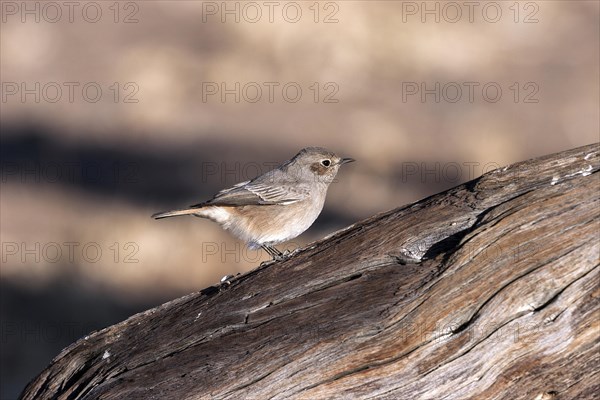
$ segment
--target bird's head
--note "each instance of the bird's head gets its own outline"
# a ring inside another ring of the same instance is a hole
[[[353,158],[343,158],[326,149],[318,147],[308,147],[301,150],[297,155],[292,158],[288,167],[289,172],[290,170],[306,179],[314,179],[315,181],[329,185],[334,179],[341,165],[355,161]]]

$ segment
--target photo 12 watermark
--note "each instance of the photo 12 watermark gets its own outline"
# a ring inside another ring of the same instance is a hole
[[[543,168],[535,166],[520,164],[510,166],[502,166],[502,164],[494,161],[482,162],[476,161],[426,162],[404,161],[395,168],[397,179],[403,183],[411,182],[426,183],[446,183],[457,184],[463,182],[467,182],[489,173],[501,173],[505,174],[510,182],[517,183],[522,179],[528,179],[533,171],[540,170],[541,173]],[[588,176],[591,172],[591,166],[588,166],[583,169],[576,172]],[[551,185],[556,184],[552,180]]]
[[[407,161],[401,163],[397,170],[400,174],[400,181],[403,183],[409,182],[430,183],[440,183],[445,182],[453,184],[469,181],[496,169],[500,168],[500,164],[493,162],[482,163],[475,161],[451,162],[415,162]]]
[[[271,171],[279,166],[281,162],[265,162],[261,163],[255,162],[235,162],[231,163],[223,162],[201,162],[201,183],[206,183],[216,180],[223,184],[233,184],[250,180]]]
[[[104,21],[110,21],[116,24],[119,23],[130,24],[139,22],[140,8],[140,3],[131,1],[52,1],[2,1],[0,5],[1,19],[2,23],[55,23],[66,22],[71,23],[82,22],[95,24]]]
[[[402,103],[418,102],[423,103],[473,103],[483,101],[487,103],[497,103],[504,99],[514,103],[535,104],[540,102],[539,96],[540,88],[539,84],[533,81],[523,82],[513,82],[506,84],[492,81],[484,82],[471,81],[455,82],[408,82],[404,81],[401,87],[401,97]]]
[[[459,336],[463,337],[461,341],[475,345],[484,342],[488,345],[497,345],[501,343],[509,344],[514,343],[524,343],[538,340],[537,336],[545,329],[544,325],[536,322],[514,322],[509,324],[489,323],[452,323],[432,329],[413,332],[421,336],[423,341],[442,344]]]
[[[310,21],[315,23],[332,24],[339,23],[340,7],[340,2],[300,1],[220,1],[203,1],[202,6],[202,22],[239,23],[247,23],[251,24],[263,22],[271,23],[282,22],[295,24],[304,21]]]
[[[97,103],[103,99],[117,103],[139,103],[138,95],[140,88],[136,82],[112,82],[108,84],[96,82],[79,82],[75,81],[63,82],[23,82],[5,81],[1,83],[2,103],[16,102],[25,103],[33,102],[34,103],[74,103],[78,102],[93,103]]]
[[[481,22],[494,24],[503,21],[509,21],[518,24],[530,24],[539,23],[540,6],[538,2],[526,1],[444,1],[405,1],[401,2],[402,23],[414,22],[427,23],[448,23],[453,24],[462,22],[473,23]]]
[[[139,182],[139,164],[135,162],[122,162],[118,161],[104,162],[85,161],[87,162],[71,161],[58,162],[54,161],[38,161],[26,160],[12,161],[8,160],[0,162],[0,182],[5,183],[15,183],[26,184],[30,183],[91,184],[130,184]]]
[[[271,257],[261,248],[251,248],[244,244],[238,241],[232,241],[224,242],[202,242],[200,249],[202,263],[213,262],[219,262],[223,263],[230,262],[238,263],[243,262],[254,264],[258,262],[266,256]],[[300,244],[292,241],[288,241],[277,246],[278,250],[284,254],[289,254],[301,247]]]
[[[462,246],[461,252],[467,255],[468,259],[475,260],[480,263],[493,262],[497,260],[508,259],[513,263],[518,263],[526,260],[533,265],[539,262],[536,256],[537,256],[539,249],[539,245],[531,242],[525,243],[521,243],[515,246],[508,247],[495,242],[481,249],[478,244],[466,243]]]
[[[481,245],[465,239],[464,235],[456,235],[460,231],[455,231],[455,235],[446,237],[442,242],[433,243],[429,240],[408,241],[399,250],[397,254],[389,254],[401,265],[418,263],[436,256],[438,249],[442,243],[444,248],[451,248],[455,252],[460,253],[465,263],[471,262],[486,263],[499,261],[513,263],[517,263],[525,261],[535,265],[539,261],[537,257],[539,249],[539,245],[533,242],[524,242],[512,246],[508,246],[495,242],[490,245],[483,247]],[[452,222],[450,227],[460,227],[462,231],[468,227]]]
[[[300,83],[291,81],[287,82],[268,81],[264,82],[238,82],[202,82],[202,102],[207,103],[212,102],[219,103],[274,103],[278,102],[293,103],[298,103],[304,99],[310,102],[317,103],[339,103],[338,94],[340,90],[339,84],[335,82],[314,82],[308,85],[304,85]]]
[[[46,321],[42,322],[38,321],[3,321],[0,325],[0,341],[2,344],[13,343],[45,343],[49,344],[58,343],[69,343],[76,339],[81,338],[99,328],[91,323],[86,323],[78,321],[66,322]]]
[[[42,263],[51,264],[63,263],[64,264],[74,264],[80,262],[95,264],[100,262],[107,263],[115,263],[136,264],[140,262],[138,255],[140,247],[137,243],[132,241],[123,243],[116,242],[101,244],[95,241],[85,242],[72,241],[64,242],[56,242],[52,241],[46,242],[27,242],[5,241],[1,243],[1,255],[2,263],[23,264],[38,264]]]
[[[232,185],[252,180],[257,177],[265,175],[266,182],[274,182],[280,178],[276,171],[284,161],[258,162],[202,162],[200,167],[201,183],[212,183],[217,182],[221,185],[225,186]],[[338,183],[338,176],[332,179],[326,175],[312,174],[315,181],[331,183]],[[294,173],[295,172],[288,169],[288,172]],[[300,170],[296,173],[302,173]]]

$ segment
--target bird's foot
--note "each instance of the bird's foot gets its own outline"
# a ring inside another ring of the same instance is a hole
[[[273,257],[273,261],[278,261],[278,262],[286,260],[293,252],[288,251],[290,250],[285,250],[283,253],[281,252],[273,246],[267,245],[261,245],[261,246],[267,253]]]
[[[301,249],[299,248],[295,248],[297,249],[290,250],[288,249],[284,250],[283,255],[286,258],[290,258],[300,252]]]

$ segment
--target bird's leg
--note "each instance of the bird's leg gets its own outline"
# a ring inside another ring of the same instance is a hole
[[[285,258],[283,254],[278,250],[274,247],[269,245],[264,244],[260,246],[268,253],[268,254],[272,256],[274,260],[279,261],[283,260]]]

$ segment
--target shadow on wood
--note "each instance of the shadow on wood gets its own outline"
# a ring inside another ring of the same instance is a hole
[[[66,349],[23,391],[22,399],[190,399],[219,398],[236,399],[339,398],[456,399],[477,398],[494,399],[591,398],[599,391],[599,314],[600,148],[595,144],[498,169],[475,180],[419,202],[367,219],[312,245],[283,262],[271,263],[226,283],[177,299],[83,338]]]

